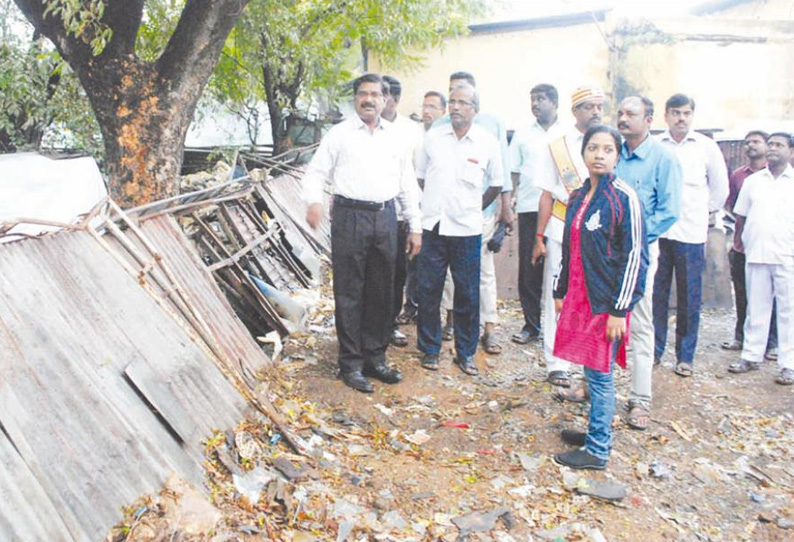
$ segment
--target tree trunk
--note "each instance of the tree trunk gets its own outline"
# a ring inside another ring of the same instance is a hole
[[[153,62],[140,61],[135,55],[135,40],[142,20],[144,0],[106,0],[102,23],[113,31],[113,36],[99,55],[94,55],[89,44],[67,31],[59,18],[43,14],[48,2],[40,0],[14,0],[38,31],[49,38],[77,75],[90,101],[103,135],[106,154],[106,167],[112,195],[124,208],[179,194],[178,182],[185,136],[199,98],[220,54],[226,37],[249,0],[187,0],[176,28],[160,58]]]
[[[203,85],[194,84],[194,92],[172,93],[159,81],[152,65],[131,58],[118,63],[118,69],[104,71],[101,76],[93,76],[84,86],[102,132],[106,158],[106,172],[110,180],[111,195],[123,208],[132,207],[179,194],[179,180],[185,137]]]
[[[286,130],[282,109],[279,103],[279,91],[278,70],[274,68],[265,60],[263,60],[262,67],[263,80],[265,91],[265,98],[268,110],[273,142],[273,152],[274,156],[278,156],[289,150],[290,146],[289,136]],[[266,34],[262,33],[262,44],[264,49],[267,50]]]

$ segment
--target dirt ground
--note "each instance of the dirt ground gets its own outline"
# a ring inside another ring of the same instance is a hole
[[[241,424],[235,436],[208,441],[208,485],[223,518],[211,540],[370,540],[621,541],[794,541],[794,389],[775,385],[776,364],[767,362],[759,372],[736,376],[726,374],[726,366],[738,357],[718,347],[732,335],[733,315],[726,311],[710,311],[703,315],[693,378],[677,377],[667,363],[654,370],[654,406],[650,427],[644,432],[629,429],[623,421],[630,372],[619,370],[616,375],[618,408],[614,424],[614,449],[606,472],[574,472],[553,463],[552,454],[567,449],[558,436],[561,428],[586,428],[587,407],[555,401],[552,387],[546,383],[540,342],[519,346],[508,340],[523,321],[517,301],[500,306],[501,325],[496,329],[504,350],[500,356],[476,355],[481,376],[470,378],[452,365],[451,343],[445,343],[440,372],[421,369],[412,325],[401,328],[412,339],[408,348],[389,348],[389,360],[404,371],[405,381],[393,386],[378,384],[375,394],[365,395],[345,387],[337,377],[331,303],[326,301],[314,316],[309,332],[289,340],[280,355],[277,383],[271,382],[267,392],[315,457],[292,454],[274,427]],[[241,478],[253,479],[252,468],[275,466],[278,457],[293,465],[277,486],[272,480],[255,503],[241,497]],[[628,495],[617,503],[579,494],[594,481],[612,482],[626,487]],[[256,453],[238,451],[241,431],[255,437]],[[229,472],[227,447],[241,469],[236,481]]]

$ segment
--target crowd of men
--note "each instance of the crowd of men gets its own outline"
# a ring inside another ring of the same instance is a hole
[[[587,179],[581,148],[584,132],[603,122],[605,95],[595,86],[580,86],[571,97],[572,126],[558,121],[559,94],[552,84],[537,84],[529,93],[533,122],[516,130],[509,144],[503,121],[482,111],[474,77],[466,72],[452,73],[448,95],[432,90],[423,95],[421,125],[397,113],[402,88],[395,77],[367,74],[353,81],[355,115],[332,128],[324,137],[303,178],[308,223],[315,228],[324,217],[330,191],[332,259],[340,374],[346,385],[363,392],[373,392],[372,378],[391,384],[402,381],[402,373],[386,361],[387,347],[409,344],[397,325],[416,322],[422,368],[438,371],[443,340],[454,340],[454,363],[467,375],[479,374],[473,357],[479,345],[492,356],[502,351],[493,329],[497,322],[494,251],[504,231],[511,232],[517,221],[519,256],[518,287],[524,321],[511,339],[520,344],[542,339],[548,379],[565,401],[586,402],[586,389],[574,378],[570,363],[553,355],[557,323],[552,292],[561,265],[564,213],[569,194]],[[715,141],[692,130],[696,104],[690,96],[675,94],[666,101],[663,116],[669,129],[655,137],[650,133],[655,111],[653,102],[644,96],[628,96],[617,105],[616,126],[623,139],[616,175],[636,190],[643,207],[650,260],[643,297],[631,313],[630,340],[633,363],[626,424],[640,431],[649,425],[653,369],[663,358],[667,341],[669,300],[674,276],[676,288],[675,373],[685,378],[693,374],[700,319],[706,239],[715,213],[724,208],[737,219],[730,259],[738,312],[735,335],[723,348],[742,352],[728,370],[737,374],[759,369],[764,359],[777,359],[780,369],[775,380],[780,385],[794,384],[794,337],[791,320],[794,288],[794,170],[789,163],[794,155],[794,142],[789,134],[750,131],[743,142],[749,163],[728,175],[724,158]]]

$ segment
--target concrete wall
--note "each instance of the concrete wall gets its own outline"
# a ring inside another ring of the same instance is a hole
[[[560,111],[567,112],[570,107],[569,96],[574,89],[584,83],[607,85],[609,54],[608,47],[595,25],[588,24],[572,26],[489,34],[474,34],[447,42],[443,49],[427,51],[424,65],[413,70],[395,70],[379,64],[376,58],[370,59],[370,71],[393,74],[403,83],[403,97],[400,104],[400,112],[404,114],[419,113],[423,94],[430,89],[446,93],[448,88],[448,77],[452,72],[464,70],[474,74],[481,97],[481,110],[502,117],[510,130],[530,119],[529,102],[529,90],[537,83],[553,83],[560,92]]]
[[[402,81],[404,90],[400,110],[404,114],[418,113],[422,95],[428,90],[447,91],[449,74],[458,70],[470,71],[477,77],[483,111],[501,116],[510,130],[530,120],[528,90],[537,83],[553,83],[560,91],[560,116],[564,123],[571,122],[569,97],[573,89],[584,83],[599,84],[609,96],[606,119],[611,122],[611,111],[617,101],[628,94],[640,92],[654,100],[659,109],[654,128],[665,129],[661,108],[665,100],[676,91],[691,94],[697,101],[696,127],[729,129],[794,117],[794,87],[788,84],[794,73],[794,22],[789,22],[787,10],[794,0],[756,0],[714,15],[654,20],[636,19],[626,20],[607,15],[606,21],[487,34],[477,33],[447,42],[443,49],[425,51],[424,65],[400,70],[381,65],[375,57],[370,60],[370,71],[393,74]],[[738,19],[745,11],[757,14],[757,18]],[[756,20],[763,16],[782,20]]]
[[[794,68],[794,23],[685,18],[664,20],[653,24],[640,25],[630,21],[618,21],[609,29],[614,45],[611,62],[612,72],[611,85],[616,100],[639,91],[656,102],[658,112],[654,128],[665,128],[662,116],[664,100],[676,91],[692,95],[697,104],[696,127],[731,129],[765,120],[772,121],[794,117],[794,91],[789,84]]]

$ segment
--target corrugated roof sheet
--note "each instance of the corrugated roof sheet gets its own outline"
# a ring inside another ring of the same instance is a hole
[[[234,313],[231,306],[193,247],[192,243],[183,232],[176,221],[172,216],[162,216],[145,221],[142,225],[142,229],[155,245],[167,261],[195,307],[200,313],[212,332],[213,337],[223,351],[226,357],[232,364],[228,369],[242,375],[250,384],[254,384],[254,375],[270,361]]]
[[[284,225],[291,224],[308,239],[323,251],[326,255],[330,255],[330,222],[327,215],[323,220],[318,230],[314,230],[305,222],[306,210],[306,205],[301,198],[302,185],[299,177],[292,175],[282,175],[266,181],[254,189],[267,201],[278,221]]]
[[[202,479],[202,439],[214,429],[233,427],[242,416],[246,404],[206,352],[88,232],[76,231],[0,246],[0,430],[1,483],[0,530],[1,540],[100,540],[121,515],[120,507],[160,488],[170,472],[177,472],[200,486]],[[191,268],[191,257],[177,256],[186,249],[167,220],[153,223],[149,230],[192,290],[199,292],[191,299],[205,311],[217,334],[233,333],[219,341],[249,372],[263,356],[236,328],[213,287]],[[231,348],[235,340],[241,340],[241,347]]]

